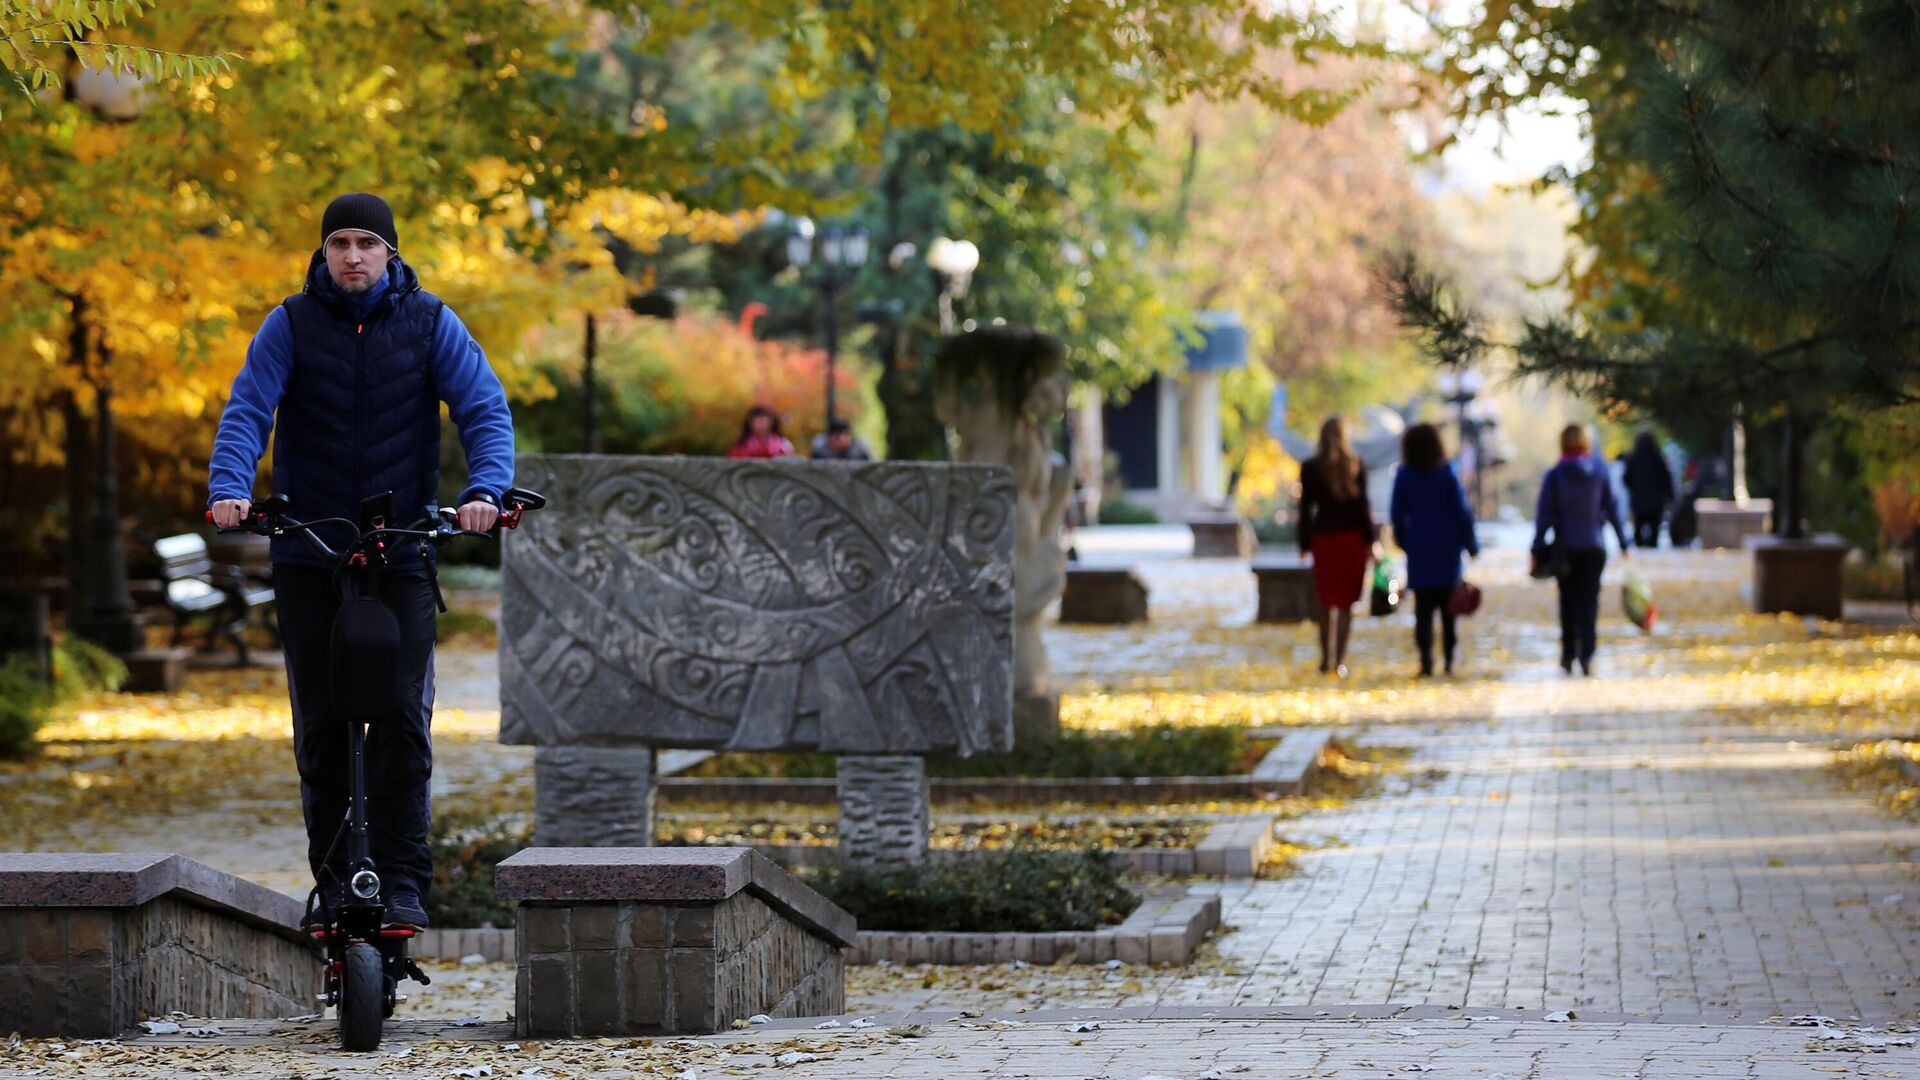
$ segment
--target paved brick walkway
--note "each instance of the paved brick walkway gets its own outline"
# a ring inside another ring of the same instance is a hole
[[[1688,583],[1729,599],[1721,610],[1690,614],[1674,635],[1642,638],[1609,617],[1597,677],[1569,680],[1552,664],[1551,590],[1524,582],[1513,551],[1485,559],[1475,574],[1508,609],[1470,628],[1463,690],[1485,713],[1435,724],[1366,722],[1381,694],[1355,696],[1362,739],[1412,747],[1412,776],[1378,797],[1283,826],[1288,838],[1315,845],[1292,880],[1222,884],[1228,933],[1219,940],[1220,962],[1181,972],[940,974],[924,988],[910,971],[862,987],[859,1005],[982,1007],[1013,999],[1031,1006],[1312,1005],[1334,1010],[1356,1003],[1602,1011],[1632,1016],[1761,1018],[1807,1012],[1877,1022],[1920,1016],[1920,887],[1912,857],[1920,832],[1841,788],[1829,772],[1830,739],[1791,717],[1728,711],[1755,701],[1741,682],[1704,681],[1683,647],[1706,639],[1722,652],[1766,645],[1735,645],[1730,611],[1748,563],[1740,556],[1666,552],[1638,562],[1659,583]],[[1214,638],[1215,665],[1258,664],[1263,629],[1247,627],[1241,568],[1183,562],[1142,567],[1159,590],[1218,600],[1161,618],[1155,634],[1176,633],[1179,622],[1243,628]],[[1356,668],[1405,667],[1404,627],[1366,622]],[[1069,638],[1059,651],[1069,671],[1096,680],[1116,643],[1099,632]]]
[[[793,1022],[701,1039],[517,1043],[498,1025],[465,1029],[414,1021],[395,1024],[376,1055],[344,1055],[331,1048],[327,1028],[266,1022],[222,1022],[213,1038],[141,1038],[126,1044],[0,1046],[0,1076],[149,1076],[181,1080],[190,1075],[325,1075],[333,1077],[517,1077],[534,1078],[672,1076],[683,1080],[774,1075],[862,1080],[952,1080],[958,1076],[1106,1080],[1344,1077],[1470,1077],[1479,1080],[1651,1078],[1662,1080],[1779,1080],[1825,1076],[1920,1077],[1920,1066],[1907,1036],[1850,1028],[1535,1020],[1414,1010],[1371,1018],[1318,1017],[1284,1010],[1186,1010],[1142,1017],[1090,1011],[1042,1016],[888,1015],[859,1030],[844,1022],[829,1031]]]

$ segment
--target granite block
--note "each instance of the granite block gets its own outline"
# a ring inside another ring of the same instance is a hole
[[[569,907],[523,905],[519,910],[519,921],[525,932],[527,951],[534,955],[565,953],[571,949],[570,925],[573,909]]]

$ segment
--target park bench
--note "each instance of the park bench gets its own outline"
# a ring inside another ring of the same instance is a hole
[[[241,665],[249,662],[249,651],[243,634],[256,608],[269,608],[276,597],[272,588],[250,581],[240,568],[216,564],[211,559],[205,538],[191,533],[160,538],[152,547],[160,560],[164,602],[174,618],[173,646],[179,646],[190,619],[207,618],[206,646],[211,650],[217,638],[224,637],[234,644]],[[277,639],[277,627],[268,622]]]

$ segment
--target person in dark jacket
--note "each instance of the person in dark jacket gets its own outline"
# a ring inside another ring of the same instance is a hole
[[[410,521],[437,497],[441,402],[459,431],[469,466],[469,483],[458,499],[458,526],[480,532],[495,526],[500,498],[514,479],[514,434],[506,396],[484,353],[452,310],[427,291],[397,252],[398,238],[389,206],[377,196],[355,192],[335,199],[325,211],[304,289],[271,311],[252,340],[221,417],[210,462],[209,503],[217,526],[237,526],[248,516],[257,462],[273,432],[272,487],[302,520],[336,516],[357,522],[361,500],[391,490],[395,512]],[[372,725],[365,747],[372,853],[381,874],[387,919],[398,925],[423,926],[432,868],[428,847],[436,593],[413,545],[397,545],[377,586],[401,630],[402,668],[409,690],[404,714]],[[272,540],[273,581],[285,657],[311,870],[332,905],[341,901],[345,847],[333,845],[347,802],[347,725],[331,708],[331,626],[339,601],[330,566],[296,535]]]
[[[1369,557],[1378,537],[1368,500],[1365,468],[1352,447],[1344,420],[1336,416],[1323,423],[1316,454],[1302,465],[1298,533],[1299,549],[1311,559],[1317,598],[1316,608],[1322,657],[1319,670],[1343,678],[1349,675],[1345,660],[1352,622],[1352,607],[1362,596]]]
[[[1630,557],[1630,547],[1606,467],[1592,456],[1590,436],[1584,426],[1570,425],[1561,435],[1562,459],[1545,474],[1537,506],[1534,545],[1536,556],[1545,549],[1549,532],[1565,557],[1565,574],[1559,578],[1562,668],[1570,674],[1576,661],[1585,675],[1590,675],[1596,643],[1600,583],[1607,557],[1603,530],[1611,526],[1621,546],[1623,559]]]
[[[1457,642],[1456,624],[1450,601],[1462,578],[1462,555],[1478,556],[1479,548],[1475,524],[1463,487],[1446,456],[1439,431],[1433,424],[1423,423],[1409,428],[1402,440],[1403,464],[1396,472],[1388,509],[1395,542],[1407,555],[1408,584],[1415,596],[1415,639],[1420,657],[1420,677],[1433,675],[1433,618],[1437,612],[1442,626],[1444,671],[1452,674]]]
[[[1668,506],[1674,501],[1675,491],[1671,474],[1651,431],[1642,431],[1637,436],[1632,450],[1626,459],[1623,479],[1627,490],[1635,544],[1644,549],[1658,547],[1660,528]]]

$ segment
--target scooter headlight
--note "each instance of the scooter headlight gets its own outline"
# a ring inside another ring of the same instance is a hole
[[[377,874],[369,870],[363,870],[354,874],[350,882],[350,888],[354,895],[363,900],[372,900],[379,894],[381,884]]]

